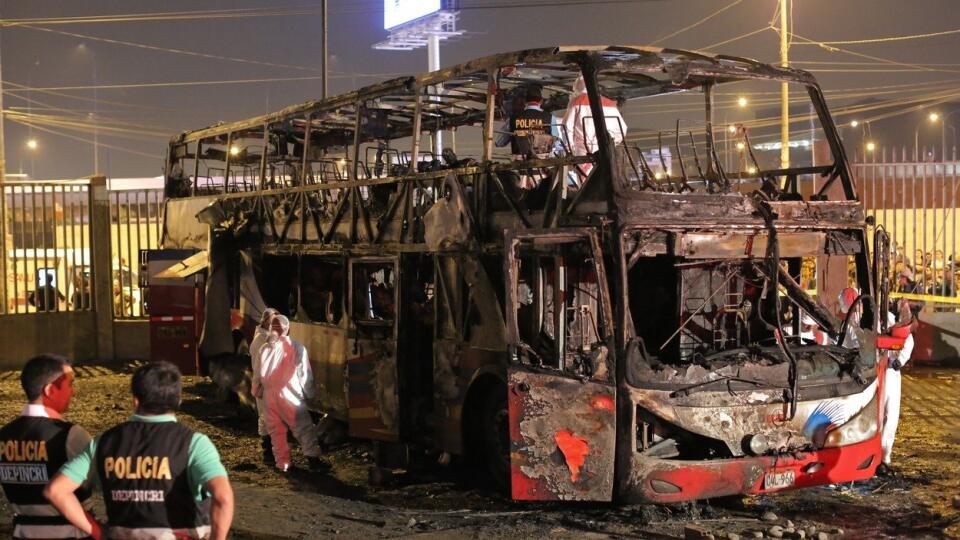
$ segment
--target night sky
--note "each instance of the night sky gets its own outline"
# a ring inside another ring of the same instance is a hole
[[[166,142],[172,134],[217,122],[236,120],[321,96],[321,29],[320,2],[270,1],[106,1],[8,0],[0,2],[0,16],[6,20],[182,11],[301,8],[309,14],[196,20],[35,25],[57,31],[261,62],[247,63],[147,49],[16,26],[2,28],[2,73],[4,84],[5,130],[8,173],[31,172],[34,178],[77,178],[93,172],[93,135],[89,115],[95,109],[102,124],[100,170],[112,177],[159,176]],[[585,2],[570,4],[573,0],[462,0],[460,25],[468,35],[442,45],[441,65],[450,65],[495,52],[562,44],[649,44],[728,5],[734,0],[668,0]],[[922,39],[841,46],[871,58],[795,43],[790,52],[794,66],[815,71],[835,110],[867,99],[890,100],[936,94],[943,99],[960,79],[960,33]],[[957,0],[794,0],[793,32],[817,41],[854,40],[945,31],[960,29],[960,11]],[[407,52],[375,51],[370,46],[384,38],[382,0],[330,0],[331,94],[399,75],[426,70],[426,50]],[[705,23],[657,44],[682,48],[703,48],[765,27],[774,15],[776,0],[743,0]],[[770,30],[709,49],[771,62],[778,60],[778,35]],[[298,77],[313,77],[317,79],[260,83],[99,89],[81,88],[40,91],[52,88]],[[38,147],[31,160],[28,127],[15,121],[32,119]],[[875,88],[922,83],[927,86],[903,86],[903,90]],[[838,123],[851,119],[838,114]]]

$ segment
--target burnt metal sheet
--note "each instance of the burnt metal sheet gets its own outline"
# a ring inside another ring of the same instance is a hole
[[[683,233],[678,235],[676,247],[676,255],[694,259],[730,258],[765,258],[768,242],[768,235],[766,231],[756,231],[754,232],[711,232]],[[780,257],[800,257],[823,253],[826,239],[826,233],[809,231],[789,233],[782,232],[777,235]]]
[[[661,226],[668,221],[686,225],[701,224],[705,226],[719,228],[749,225],[763,225],[763,220],[756,213],[755,203],[749,197],[739,194],[725,194],[641,192],[629,189],[616,190],[615,196],[620,220],[628,226],[635,225]],[[784,201],[768,203],[776,216],[775,222],[778,226],[791,225],[820,228],[859,228],[864,226],[864,216],[861,204],[857,201],[838,201],[820,202]]]
[[[154,275],[158,279],[182,279],[193,275],[207,268],[208,264],[208,251],[202,250],[182,260],[178,261]]]
[[[347,330],[341,326],[291,321],[290,328],[290,335],[305,347],[313,370],[316,389],[316,401],[322,411],[344,422],[348,418],[346,390],[346,352]]]
[[[514,500],[609,501],[613,493],[616,423],[615,392],[614,386],[547,373],[539,373],[509,369],[508,399],[510,418],[511,489]]]
[[[201,223],[197,218],[198,214],[216,201],[216,197],[199,197],[167,199],[164,206],[164,227],[161,242],[162,248],[197,249],[207,249],[209,227],[208,223]]]

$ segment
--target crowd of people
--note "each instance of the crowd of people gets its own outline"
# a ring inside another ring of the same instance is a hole
[[[896,246],[893,251],[893,256],[891,263],[890,281],[895,285],[890,290],[907,293],[954,297],[957,292],[955,284],[960,277],[960,267],[952,254],[945,258],[943,251],[938,249],[932,252],[916,249],[912,258],[907,255],[903,246]],[[910,290],[902,290],[897,283],[902,275],[909,277],[910,285]]]

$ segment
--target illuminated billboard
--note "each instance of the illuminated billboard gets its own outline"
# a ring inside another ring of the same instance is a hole
[[[384,7],[384,29],[390,29],[441,10],[441,0],[385,0]]]

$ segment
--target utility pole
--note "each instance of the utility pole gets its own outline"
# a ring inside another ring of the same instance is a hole
[[[428,71],[432,72],[440,69],[440,38],[435,34],[427,36]],[[438,130],[435,134],[433,142],[433,153],[438,160],[442,153],[442,132]],[[436,85],[432,90],[438,97],[442,90],[442,85]],[[433,98],[439,102],[439,97]]]
[[[323,20],[322,35],[322,60],[323,64],[322,69],[322,96],[325,100],[328,95],[328,21],[327,0],[322,0],[322,16]]]
[[[2,251],[2,255],[0,255],[0,288],[0,314],[5,314],[7,311],[7,240],[6,201],[5,180],[6,168],[4,146],[3,106],[2,69],[0,69],[0,251]],[[2,60],[0,60],[0,66],[2,66]]]
[[[785,169],[790,166],[790,155],[789,140],[790,136],[789,127],[789,86],[787,82],[781,83],[781,151],[780,156],[781,168]],[[780,0],[780,53],[781,67],[789,67],[789,55],[788,12],[789,0]]]

